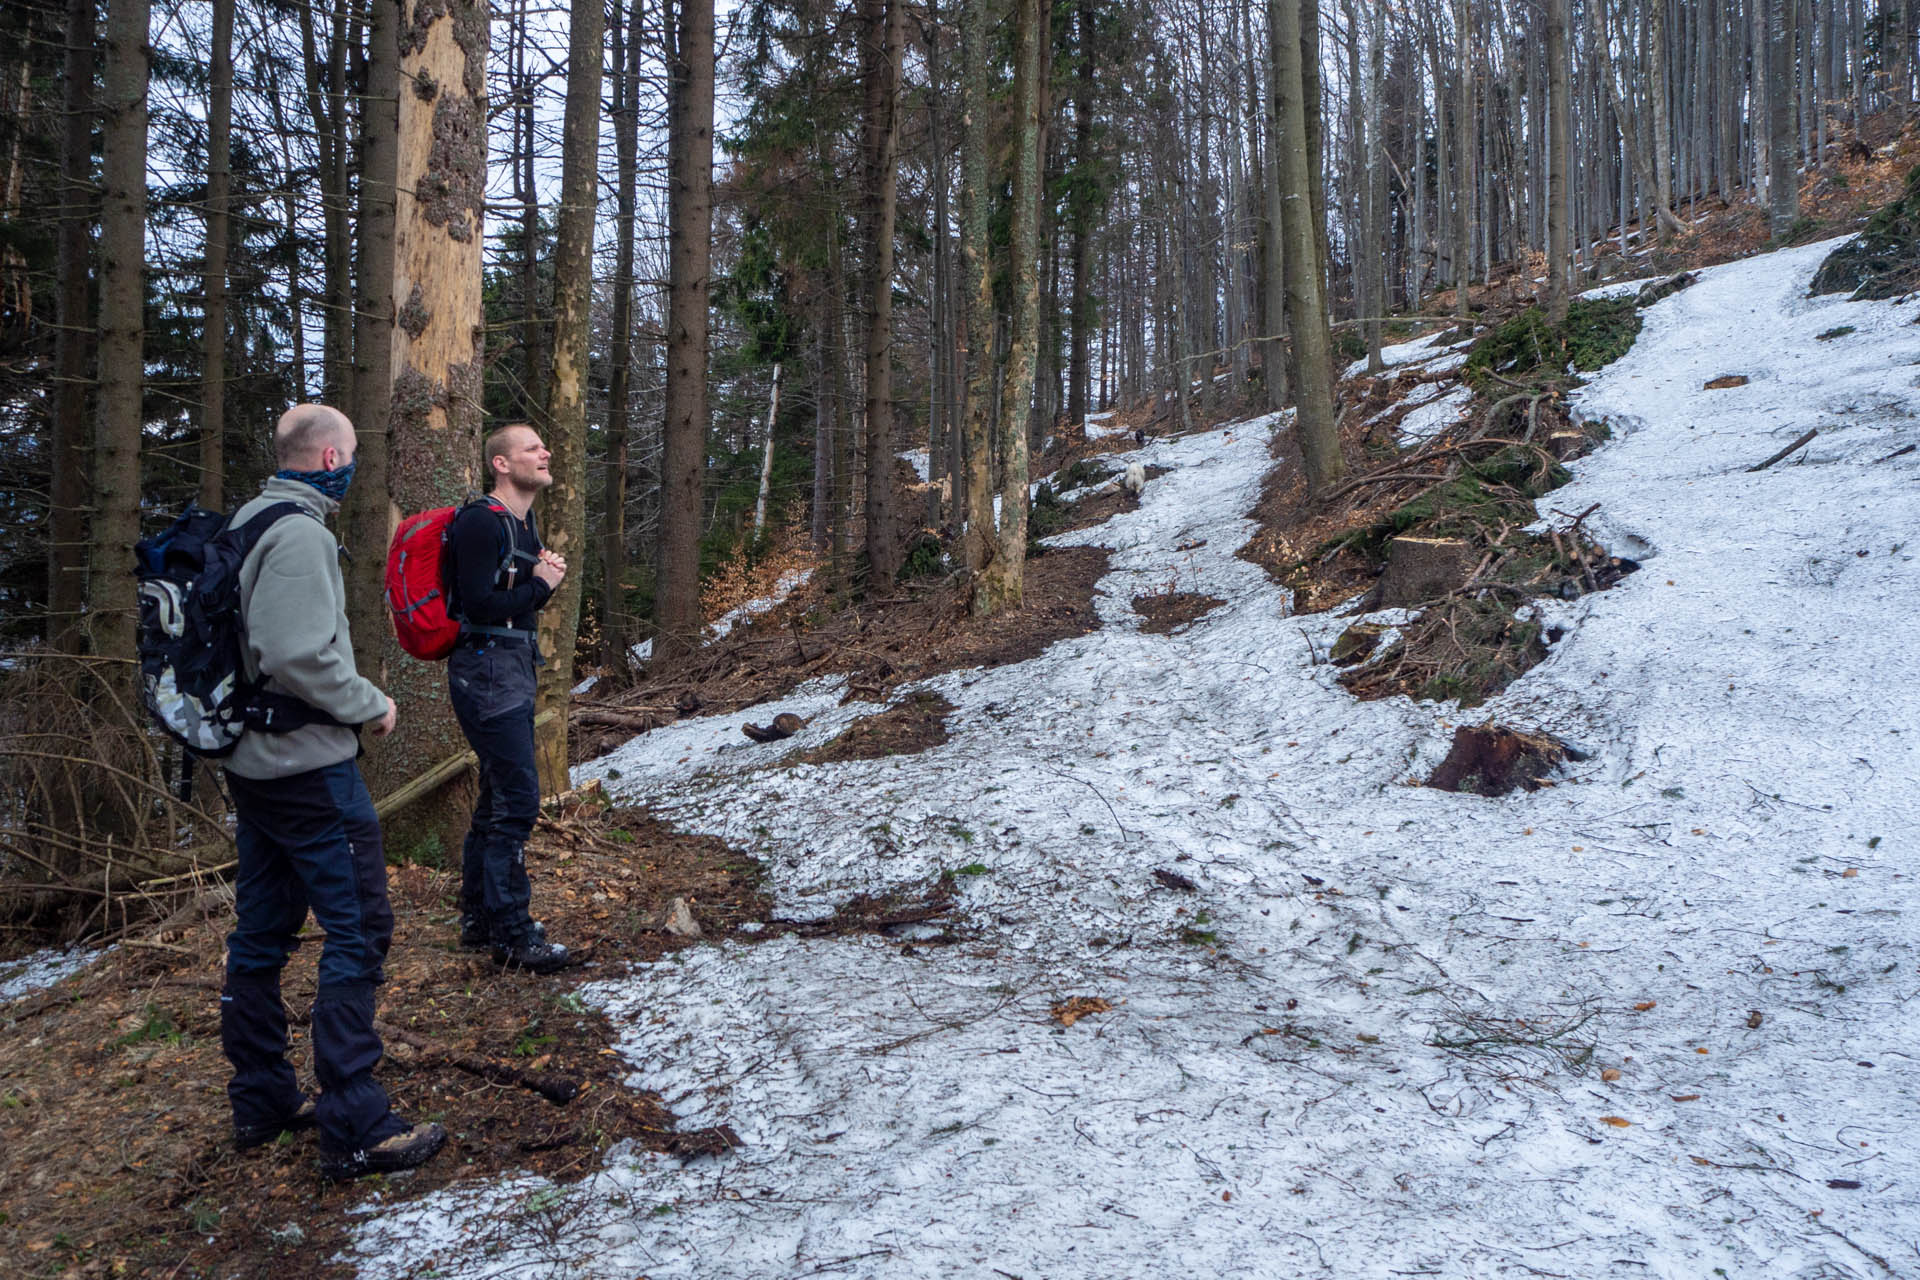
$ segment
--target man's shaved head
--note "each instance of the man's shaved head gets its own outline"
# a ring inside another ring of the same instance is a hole
[[[353,429],[350,420],[338,410],[327,405],[309,403],[297,405],[285,412],[277,422],[274,435],[277,464],[284,469],[316,470],[322,466],[322,453],[331,446],[349,457],[352,453]]]

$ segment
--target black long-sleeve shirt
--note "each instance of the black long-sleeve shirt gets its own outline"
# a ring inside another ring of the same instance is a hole
[[[537,625],[535,616],[553,594],[551,588],[533,575],[532,569],[543,546],[530,516],[521,520],[508,511],[498,511],[485,502],[467,505],[450,525],[448,551],[452,561],[453,602],[463,620],[481,626],[507,626],[531,632]],[[514,547],[522,554],[509,560],[509,533]]]

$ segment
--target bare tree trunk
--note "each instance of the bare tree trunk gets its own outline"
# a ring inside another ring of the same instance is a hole
[[[93,653],[130,660],[134,655],[135,598],[133,577],[127,570],[139,531],[143,375],[149,3],[145,0],[112,0],[107,9],[103,95],[102,212],[100,242],[99,327],[99,386],[94,439],[94,511],[90,560],[88,618]],[[108,680],[124,694],[131,690],[131,666],[112,665]]]
[[[391,411],[394,397],[396,244],[396,192],[398,161],[401,0],[373,0],[370,6],[365,95],[361,104],[362,163],[359,196],[354,329],[355,397],[351,411],[358,439],[356,478],[342,512],[348,544],[361,552],[347,562],[349,623],[354,638],[357,669],[371,673],[400,662],[400,652],[390,633],[383,593],[384,558],[397,514],[390,497]]]
[[[58,295],[50,442],[48,640],[58,651],[76,652],[84,647],[83,613],[87,600],[90,433],[87,412],[90,350],[94,328],[89,312],[91,249],[89,230],[93,191],[92,154],[95,0],[68,0],[67,43],[63,67],[60,219],[57,254]]]
[[[865,340],[867,493],[866,498],[866,543],[869,568],[868,591],[879,592],[894,580],[900,567],[901,543],[895,497],[891,353],[897,170],[895,155],[897,135],[896,102],[904,36],[904,11],[900,0],[861,0],[863,57],[866,85],[866,107],[863,123],[863,219],[867,232],[867,320]]]
[[[1455,150],[1457,159],[1455,277],[1456,298],[1455,315],[1464,320],[1469,316],[1469,289],[1472,275],[1477,183],[1475,132],[1475,71],[1470,20],[1470,0],[1455,0],[1455,27],[1458,76],[1455,125],[1457,132]]]
[[[1785,237],[1798,217],[1798,176],[1794,156],[1794,21],[1796,0],[1767,0],[1767,64],[1769,84],[1766,121],[1769,158],[1769,230],[1776,240]]]
[[[204,312],[199,501],[210,510],[223,510],[227,305],[227,278],[233,72],[231,50],[235,0],[215,0],[212,7],[209,82],[206,219],[203,285]]]
[[[509,62],[514,105],[514,197],[521,207],[520,279],[521,385],[519,398],[525,417],[535,429],[545,433],[549,370],[547,317],[543,313],[539,258],[542,241],[535,159],[536,83],[528,68],[528,0],[515,0]]]
[[[1010,291],[1012,310],[1009,357],[1003,385],[998,430],[1002,479],[995,555],[973,585],[972,610],[978,617],[1020,607],[1023,591],[1028,515],[1028,408],[1032,399],[1039,332],[1039,276],[1042,114],[1045,96],[1043,38],[1046,26],[1045,0],[1015,0],[1015,137],[1010,244]]]
[[[485,348],[482,297],[482,259],[486,150],[485,79],[490,31],[485,0],[403,0],[397,32],[399,56],[394,234],[392,379],[388,417],[387,489],[398,516],[455,501],[474,487],[477,476]],[[379,741],[366,756],[370,786],[376,794],[394,789],[465,746],[446,697],[444,667],[401,656],[396,646],[380,669],[380,683],[404,710],[397,733]],[[407,816],[408,832],[392,842],[437,838],[450,849],[466,818],[450,796],[444,805]]]
[[[1569,0],[1546,0],[1546,54],[1549,103],[1547,193],[1547,312],[1556,322],[1565,319],[1569,305],[1569,211],[1568,204],[1571,157],[1572,114],[1569,38]]]
[[[771,393],[764,436],[763,457],[754,520],[754,537],[757,542],[764,534],[774,455],[774,435],[779,406],[782,363],[776,362],[773,369]]]
[[[605,476],[603,494],[601,625],[603,645],[602,662],[611,669],[624,670],[632,641],[633,621],[626,608],[626,522],[633,325],[635,222],[637,205],[638,93],[641,50],[641,0],[634,0],[624,21],[616,21],[612,44],[617,66],[613,116],[617,170],[616,257],[611,320],[611,359],[607,407]]]
[[[961,244],[966,303],[962,348],[966,385],[964,435],[966,450],[966,562],[973,576],[983,576],[999,551],[993,517],[993,440],[991,436],[994,341],[992,270],[988,215],[989,189],[994,180],[989,168],[990,55],[988,41],[997,21],[990,0],[960,0],[963,107],[963,151],[961,193]]]
[[[1075,15],[1078,62],[1073,90],[1073,164],[1078,173],[1069,198],[1069,232],[1073,277],[1069,305],[1070,344],[1067,415],[1072,424],[1083,423],[1088,412],[1090,338],[1093,321],[1090,283],[1093,209],[1086,189],[1087,173],[1096,160],[1092,152],[1092,122],[1095,50],[1093,40],[1094,6],[1092,0],[1076,0]]]
[[[714,92],[714,0],[681,0],[669,124],[670,264],[665,441],[663,455],[660,567],[655,613],[654,660],[683,658],[701,644],[699,545],[708,406],[708,354]]]
[[[589,368],[594,238],[598,200],[601,95],[604,49],[605,0],[572,0],[567,89],[563,121],[561,202],[556,226],[552,363],[545,417],[553,483],[543,498],[542,542],[582,571],[567,573],[539,616],[539,641],[548,662],[539,672],[536,720],[536,760],[542,794],[552,795],[568,789],[567,718],[564,711],[573,681],[578,625],[586,565],[587,450],[586,393]],[[542,724],[538,711],[556,712]]]
[[[1277,110],[1279,58],[1270,55],[1267,61],[1266,129],[1268,144],[1264,198],[1266,208],[1263,223],[1266,251],[1264,286],[1268,331],[1263,342],[1262,373],[1268,411],[1278,412],[1286,406],[1290,389],[1287,371],[1292,361],[1286,337],[1285,286],[1286,246],[1281,208],[1283,201],[1281,152],[1286,144],[1281,135]],[[1268,0],[1270,39],[1277,28],[1273,0]]]
[[[1307,98],[1303,88],[1302,26],[1307,0],[1269,0],[1280,132],[1274,159],[1282,168],[1282,215],[1286,246],[1287,307],[1293,341],[1297,409],[1296,434],[1300,442],[1309,490],[1317,493],[1346,472],[1334,425],[1332,402],[1333,373],[1324,280],[1318,234],[1312,223],[1311,191],[1315,176],[1307,154],[1307,143],[1318,132],[1310,128],[1308,116],[1317,110],[1318,102]]]

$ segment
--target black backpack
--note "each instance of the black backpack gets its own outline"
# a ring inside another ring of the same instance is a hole
[[[143,703],[159,727],[196,757],[221,758],[231,754],[246,731],[283,732],[314,723],[338,724],[334,718],[293,697],[264,690],[264,680],[247,681],[242,658],[245,641],[240,609],[240,566],[264,534],[281,518],[303,513],[297,503],[279,501],[235,528],[220,514],[191,504],[165,532],[135,544],[139,617],[136,634]]]

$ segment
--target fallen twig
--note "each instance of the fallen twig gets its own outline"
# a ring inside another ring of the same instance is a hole
[[[1763,471],[1785,458],[1811,441],[1818,435],[1818,428],[1810,428],[1797,439],[1765,460],[1747,469],[1749,473]]]
[[[448,1046],[382,1021],[376,1021],[375,1028],[383,1037],[402,1043],[427,1056],[492,1083],[517,1086],[537,1093],[556,1105],[566,1105],[575,1099],[581,1091],[581,1082],[569,1076],[524,1070],[505,1063],[457,1051]]]

